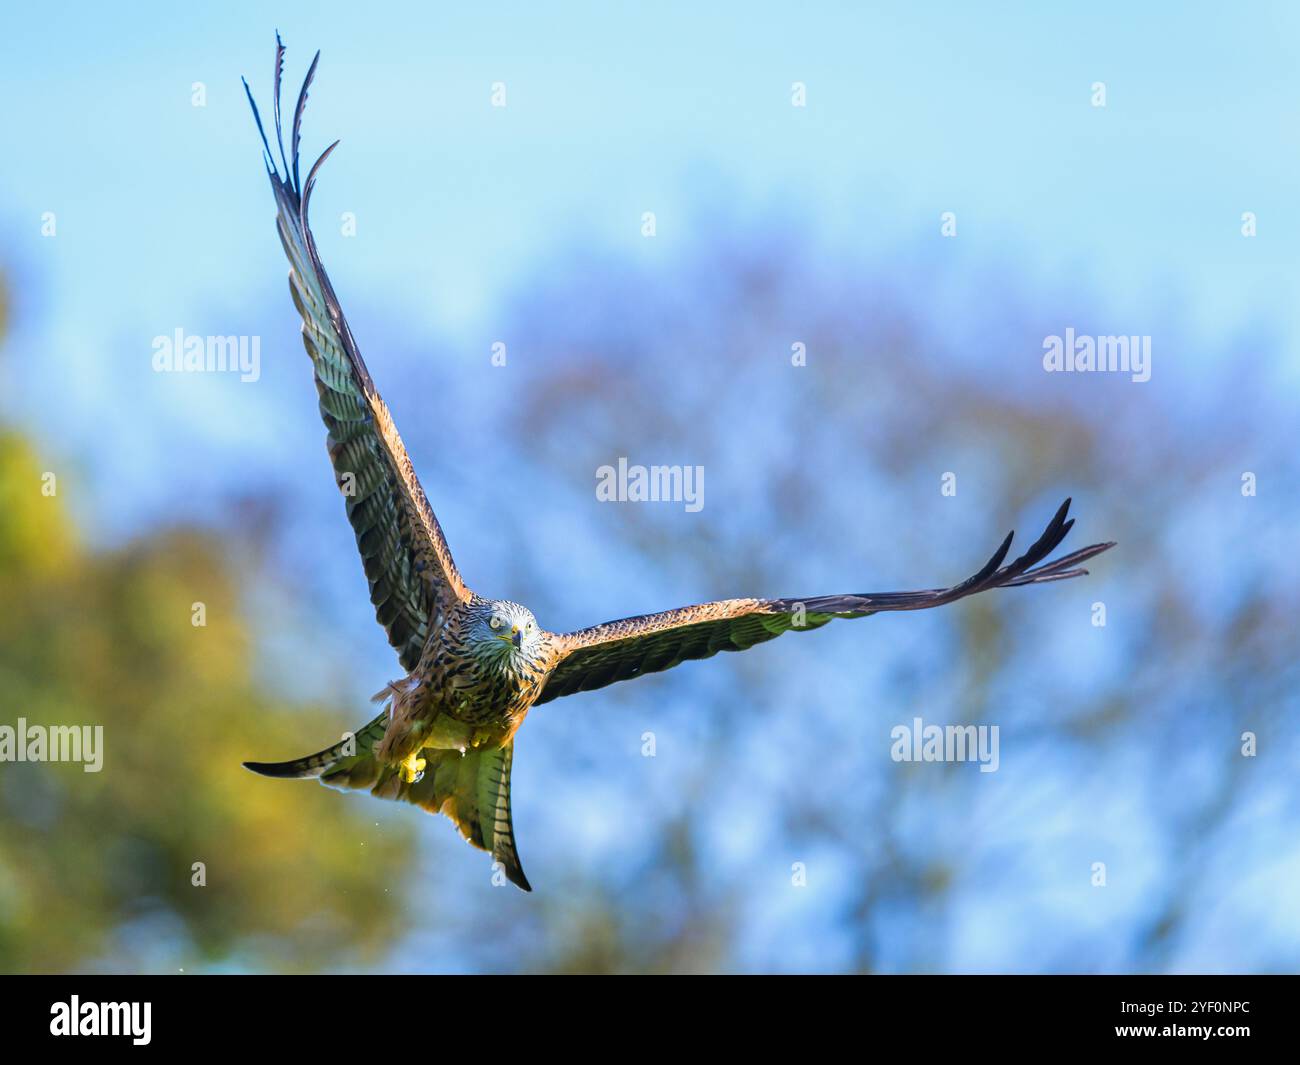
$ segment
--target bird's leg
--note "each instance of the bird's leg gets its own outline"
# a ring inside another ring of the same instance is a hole
[[[375,755],[381,761],[399,768],[402,778],[412,783],[424,767],[424,760],[419,758],[419,753],[424,744],[422,737],[423,733],[421,687],[418,681],[409,677],[389,685],[376,696],[376,700],[388,698],[388,723],[383,737],[375,746]]]
[[[389,685],[376,698],[389,700],[387,725],[383,737],[374,745],[374,754],[380,762],[395,767],[399,779],[408,784],[417,783],[426,768],[426,760],[420,754],[426,749],[463,751],[473,744],[474,727],[442,712],[429,687],[412,676]]]
[[[426,765],[426,760],[420,756],[419,750],[413,752],[399,764],[399,772],[403,780],[408,783],[417,783],[422,778]]]

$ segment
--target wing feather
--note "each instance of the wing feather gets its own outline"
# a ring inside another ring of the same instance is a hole
[[[284,171],[282,177],[250,89],[244,83],[266,154],[266,164],[277,206],[277,230],[290,267],[290,293],[303,324],[303,340],[314,369],[320,412],[328,433],[328,453],[340,487],[346,489],[346,512],[357,541],[377,615],[405,669],[416,667],[433,618],[470,597],[389,412],[372,381],[317,252],[308,221],[310,195],[320,168],[339,142],[330,145],[310,169],[304,188],[299,178],[299,152],[303,111],[320,56],[316,53],[299,94],[292,121],[292,162],[286,156],[279,108],[284,49],[277,34],[274,112],[277,142]]]
[[[1071,501],[1066,499],[1044,531],[1023,555],[1004,566],[1013,538],[1009,534],[988,562],[976,574],[952,587],[909,592],[861,593],[797,598],[724,600],[611,622],[558,636],[559,659],[537,703],[671,668],[685,661],[707,658],[721,651],[740,651],[791,631],[817,628],[836,618],[862,618],[879,612],[930,609],[989,589],[1055,581],[1085,575],[1082,563],[1114,546],[1113,542],[1093,544],[1049,563],[1043,561],[1062,541],[1074,523],[1066,518]]]

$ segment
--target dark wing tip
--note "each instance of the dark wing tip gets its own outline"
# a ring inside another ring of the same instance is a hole
[[[1014,539],[1014,530],[1008,533],[998,550],[986,565],[984,571],[990,574],[998,569],[1002,561],[1006,556]]]
[[[994,576],[992,586],[1006,584],[1024,574],[1042,561],[1059,546],[1074,524],[1074,519],[1065,519],[1073,499],[1067,498],[1060,506],[1040,536],[1023,554]]]
[[[304,189],[301,195],[301,204],[300,213],[304,228],[306,228],[311,194],[315,183],[318,172],[327,159],[341,142],[341,139],[335,141],[326,148],[310,169]]]
[[[1040,537],[1018,558],[1004,566],[1014,535],[1009,533],[996,552],[978,572],[951,588],[911,592],[885,593],[862,593],[851,596],[826,596],[803,601],[807,607],[845,616],[892,610],[912,610],[941,606],[992,588],[1013,587],[1084,576],[1088,572],[1077,565],[1115,546],[1114,541],[1089,546],[1049,562],[1044,561],[1061,543],[1074,526],[1076,519],[1066,518],[1073,499],[1068,497],[1060,506]],[[780,608],[801,600],[775,600]]]
[[[277,176],[274,159],[269,146],[269,142],[261,119],[259,110],[246,78],[241,76],[248,100],[254,116],[256,125],[264,147],[265,159],[268,170],[273,177]]]
[[[318,48],[310,65],[300,90],[293,117],[291,137],[291,151],[293,162],[292,176],[295,190],[301,195],[302,188],[299,175],[299,151],[302,122],[309,90],[314,78],[321,54]]]
[[[291,172],[286,155],[282,133],[281,108],[281,87],[283,75],[284,59],[286,50],[277,29],[276,34],[276,63],[274,81],[274,115],[277,139],[281,160],[284,165],[286,180]]]
[[[287,770],[294,763],[265,763],[246,761],[241,763],[242,767],[256,774],[269,777],[283,778],[295,775]]]
[[[1015,535],[1013,531],[1008,533],[998,549],[983,567],[975,574],[960,584],[946,591],[944,595],[958,598],[975,590],[997,575],[1009,551]]]
[[[241,77],[266,153],[268,169],[274,178],[282,182],[291,198],[297,200],[299,206],[304,197],[299,175],[299,150],[302,120],[308,95],[321,54],[319,49],[315,54],[304,79],[294,110],[291,131],[291,156],[285,152],[281,103],[285,48],[278,30],[276,36],[276,55],[273,88],[273,115],[279,153],[279,164],[270,146],[268,136],[246,77]],[[313,174],[338,141],[319,158],[312,170]],[[279,167],[284,168],[284,177],[280,180]],[[308,185],[312,182],[309,174]]]

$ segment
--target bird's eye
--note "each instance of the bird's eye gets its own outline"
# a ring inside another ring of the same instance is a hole
[[[499,618],[494,616],[490,620],[490,627],[494,630],[500,630],[502,623]]]
[[[529,621],[526,626],[526,631],[531,632],[534,627],[534,623],[531,621]]]

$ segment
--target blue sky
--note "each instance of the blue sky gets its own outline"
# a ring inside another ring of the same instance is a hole
[[[292,93],[317,46],[324,54],[305,123],[305,153],[342,137],[316,197],[318,239],[361,336],[368,315],[399,314],[407,325],[476,352],[496,340],[501,299],[555,249],[577,238],[629,255],[666,255],[698,233],[705,206],[789,215],[827,242],[870,259],[906,246],[934,254],[942,211],[956,212],[959,236],[937,253],[964,262],[1014,261],[1049,290],[1096,292],[1117,313],[1172,309],[1203,338],[1263,327],[1295,339],[1298,223],[1293,212],[1300,106],[1294,87],[1300,13],[1286,5],[1133,10],[1127,5],[1001,7],[993,19],[967,5],[655,5],[493,5],[489,14],[460,5],[315,4],[177,11],[172,5],[140,5],[127,20],[100,7],[10,10],[5,17],[6,158],[0,169],[6,256],[27,278],[15,342],[19,392],[7,402],[55,438],[85,446],[86,408],[108,393],[173,407],[175,398],[138,381],[150,337],[202,319],[232,332],[261,332],[247,317],[280,296],[281,270],[240,73],[268,100],[275,23],[289,46],[286,80]],[[220,438],[225,428],[197,393],[183,415]],[[331,221],[347,210],[357,217],[357,238],[345,242]],[[656,212],[659,239],[647,243],[638,230],[643,211]],[[1259,236],[1240,236],[1241,212],[1257,213]],[[58,239],[40,237],[43,212],[57,214]],[[1089,106],[1092,82],[1106,82],[1107,107]],[[789,105],[793,81],[807,84],[808,107]],[[507,107],[490,107],[491,84],[506,83]],[[205,83],[207,106],[191,106],[193,82]],[[122,426],[124,462],[136,435]]]

